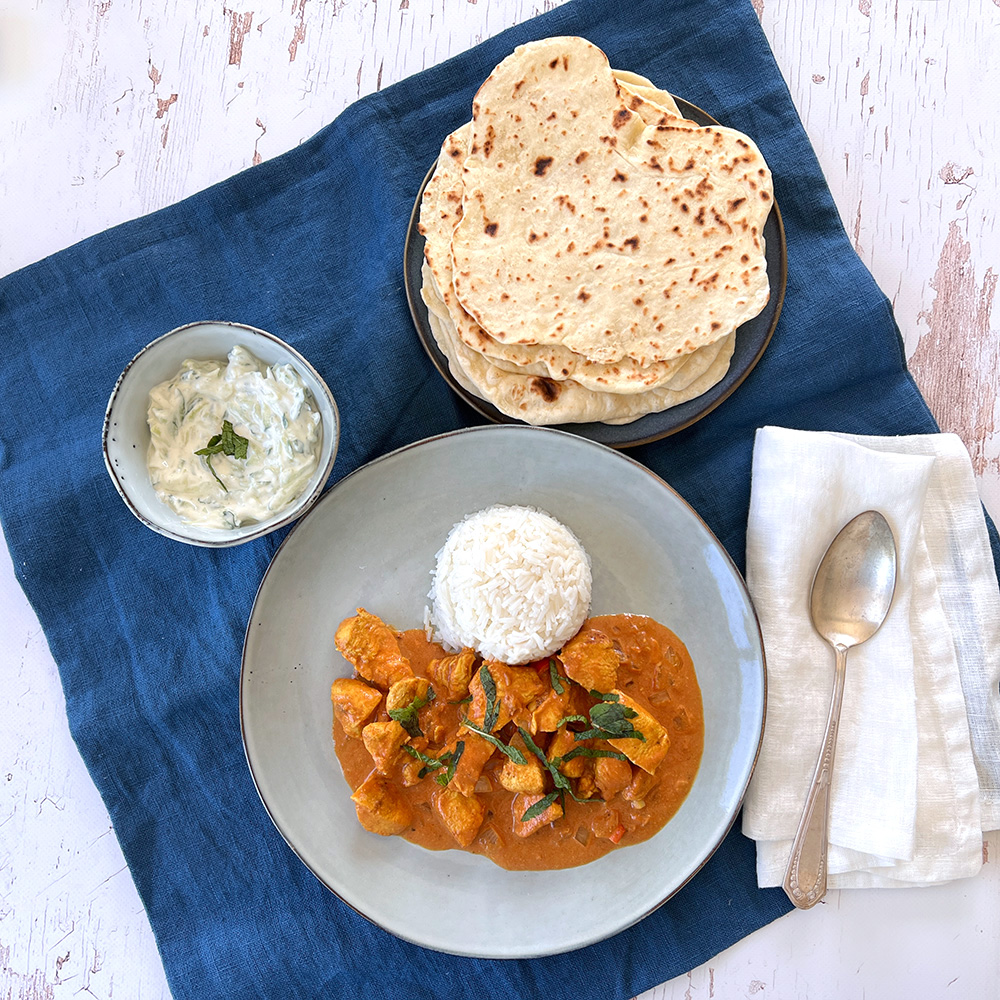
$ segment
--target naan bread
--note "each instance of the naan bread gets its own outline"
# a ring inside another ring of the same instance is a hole
[[[465,125],[449,136],[443,145],[437,167],[425,190],[420,212],[420,230],[425,238],[425,256],[435,281],[437,293],[447,310],[456,335],[467,347],[482,354],[498,367],[516,374],[541,376],[558,380],[572,378],[585,387],[598,391],[639,392],[658,387],[684,388],[707,371],[719,354],[721,340],[678,358],[642,366],[629,357],[612,364],[591,361],[558,344],[546,345],[503,344],[491,338],[461,306],[454,292],[450,247],[453,234],[462,214],[463,168],[471,125]]]
[[[497,67],[475,96],[469,154],[464,163],[463,213],[452,238],[453,285],[460,305],[494,341],[514,345],[560,345],[591,361],[611,364],[630,358],[641,367],[681,357],[728,335],[763,309],[769,293],[761,230],[772,203],[771,175],[757,147],[738,131],[721,127],[702,127],[678,118],[653,126],[631,109],[602,51],[582,38],[550,38],[520,47]]]
[[[448,311],[437,295],[428,265],[425,260],[421,293],[428,308],[429,324],[438,346],[449,362],[449,368],[456,381],[471,394],[489,402],[506,415],[536,425],[595,422],[626,424],[652,413],[660,412],[703,394],[723,377],[728,368],[734,345],[734,338],[728,338],[720,344],[720,352],[708,370],[682,389],[660,388],[640,393],[624,394],[589,390],[572,380],[556,381],[542,377],[514,374],[496,367],[480,354],[466,347],[454,334]]]
[[[683,117],[675,100],[671,94],[658,88],[648,79],[635,73],[615,69],[613,73],[621,90],[640,98],[647,104],[651,104],[677,118]],[[636,106],[629,100],[628,105],[630,109],[640,115],[647,124],[659,124],[646,117],[641,107]]]

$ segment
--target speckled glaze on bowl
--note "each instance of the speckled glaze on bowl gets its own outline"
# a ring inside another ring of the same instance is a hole
[[[624,930],[672,896],[702,867],[731,828],[752,772],[762,735],[765,700],[764,655],[758,622],[743,580],[725,550],[693,509],[654,473],[621,453],[574,434],[521,425],[491,425],[431,438],[379,458],[338,482],[282,543],[262,581],[247,628],[241,679],[241,724],[248,762],[263,803],[281,834],[318,879],[355,909],[391,933],[433,950],[490,958],[536,957],[579,948]],[[483,857],[458,851],[430,852],[397,837],[378,837],[360,827],[331,739],[330,682],[352,671],[333,646],[337,624],[363,606],[400,629],[420,627],[437,552],[455,521],[494,503],[532,505],[552,514],[578,536],[593,562],[592,614],[627,612],[652,616],[677,633],[690,650],[702,691],[705,716],[705,748],[698,775],[681,809],[656,836],[575,869],[507,872]]]
[[[177,541],[207,547],[224,547],[239,544],[262,536],[297,519],[317,501],[332,470],[337,450],[340,426],[338,410],[332,393],[311,364],[299,353],[277,337],[262,330],[234,322],[204,321],[180,326],[148,344],[125,367],[110,396],[103,427],[103,450],[106,467],[116,488],[128,508],[146,527]],[[323,425],[323,440],[317,468],[304,491],[291,505],[267,519],[224,531],[188,524],[157,497],[148,477],[146,459],[150,438],[147,417],[149,391],[156,385],[176,375],[186,358],[224,360],[235,345],[241,345],[267,365],[292,364],[311,393]]]

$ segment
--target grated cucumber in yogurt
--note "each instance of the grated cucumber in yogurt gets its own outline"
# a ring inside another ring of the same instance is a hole
[[[227,361],[185,359],[178,374],[150,391],[147,417],[151,436],[147,457],[148,472],[157,496],[187,523],[225,530],[266,519],[287,507],[302,493],[317,465],[322,442],[322,421],[309,391],[291,364],[267,366],[241,345],[233,347]],[[223,422],[228,420],[234,433],[248,441],[246,459],[217,451],[208,456],[195,454],[223,432]]]

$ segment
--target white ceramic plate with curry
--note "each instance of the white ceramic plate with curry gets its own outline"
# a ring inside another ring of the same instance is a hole
[[[572,950],[613,935],[641,919],[678,891],[707,861],[733,824],[756,760],[763,727],[766,676],[759,626],[742,578],[716,538],[689,505],[647,468],[610,448],[566,432],[515,425],[479,427],[431,438],[379,458],[337,483],[286,538],[263,579],[247,629],[241,680],[241,723],[248,762],[261,799],[280,833],[317,878],[357,911],[388,931],[418,945],[455,954],[487,958],[537,957]],[[702,692],[705,745],[694,782],[675,815],[654,836],[575,867],[508,871],[482,855],[459,850],[427,850],[398,836],[380,836],[362,829],[332,739],[331,682],[353,671],[333,645],[338,625],[362,606],[401,630],[421,627],[436,554],[456,521],[492,504],[526,505],[547,511],[573,531],[590,556],[593,574],[591,613],[647,615],[677,634],[689,650]],[[461,921],[427,920],[428,912],[461,912]],[[524,900],[531,900],[532,921],[523,920]]]

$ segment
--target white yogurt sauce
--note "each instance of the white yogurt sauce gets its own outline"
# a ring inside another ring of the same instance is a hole
[[[151,437],[147,458],[150,480],[159,498],[189,524],[225,529],[263,520],[287,507],[302,493],[316,467],[322,443],[322,423],[309,390],[291,365],[267,366],[242,346],[232,348],[227,362],[186,359],[177,375],[155,387],[149,396],[148,421]],[[232,424],[234,432],[248,440],[246,460],[219,453],[211,456],[211,466],[196,452],[222,431],[224,419]]]

